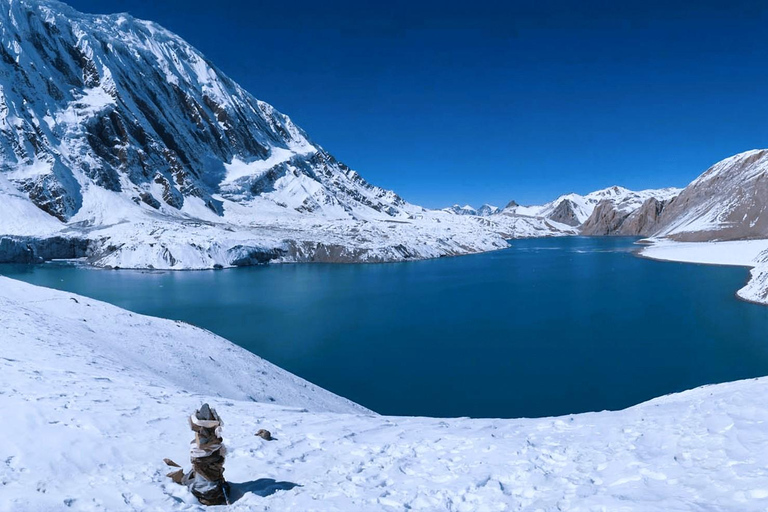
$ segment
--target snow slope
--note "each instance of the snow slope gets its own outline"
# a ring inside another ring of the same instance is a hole
[[[618,186],[608,187],[582,196],[574,193],[564,195],[548,203],[538,206],[513,206],[506,209],[514,213],[530,216],[544,217],[558,220],[555,215],[558,209],[563,209],[563,204],[567,205],[572,214],[574,222],[570,225],[580,225],[587,221],[599,204],[605,200],[615,204],[620,211],[632,211],[640,207],[647,200],[651,198],[666,200],[678,194],[681,190],[673,188],[634,191]]]
[[[39,239],[68,237],[88,244],[87,257],[93,265],[139,268],[206,268],[272,261],[393,261],[471,253],[507,247],[503,237],[486,224],[409,204],[393,192],[372,185],[311,140],[291,119],[242,89],[184,40],[155,24],[122,14],[101,16],[80,13],[62,3],[45,0],[0,0],[0,236],[15,235],[9,254],[0,249],[0,262],[19,257],[32,261],[41,253],[60,258]],[[29,239],[37,240],[38,253],[24,255]]]
[[[620,234],[637,235],[633,232],[629,233],[619,232],[615,225],[621,225],[625,219],[633,217],[642,212],[645,204],[649,202],[665,203],[681,192],[674,188],[647,190],[637,192],[621,187],[615,186],[593,192],[584,196],[573,194],[564,195],[549,203],[535,206],[522,206],[512,201],[502,210],[482,209],[486,218],[499,226],[497,230],[503,234],[507,232],[514,235],[507,238],[516,238],[546,236],[564,236],[582,234],[593,235]],[[480,209],[476,212],[469,206],[461,207],[455,206],[445,210],[462,215],[479,215]]]
[[[718,162],[691,183],[663,213],[660,221],[661,225],[656,235],[668,237],[681,241],[705,241],[751,239],[768,239],[768,150],[763,149],[744,152]]]
[[[652,240],[653,245],[643,249],[639,254],[652,259],[707,264],[743,266],[752,268],[750,280],[745,287],[738,291],[737,295],[745,300],[768,305],[768,240],[753,240],[718,242],[676,242],[672,240]]]
[[[585,227],[589,222],[599,223],[605,220],[597,213],[609,211],[615,216],[619,216],[622,221],[642,211],[643,207],[648,201],[666,202],[680,193],[680,189],[670,188],[636,192],[621,187],[615,186],[593,192],[584,196],[573,194],[564,195],[549,203],[536,206],[522,206],[512,201],[503,210],[486,204],[477,211],[469,205],[463,206],[456,205],[442,210],[457,216],[480,217],[489,228],[507,238],[522,238],[577,235],[585,232]],[[628,234],[634,235],[638,233],[617,233],[609,228],[598,234]],[[596,234],[588,231],[584,234]]]
[[[32,233],[47,235],[60,231],[63,227],[62,223],[57,219],[49,215],[31,203],[25,195],[20,192],[0,173],[0,233],[7,235],[22,235]]]
[[[490,420],[380,417],[290,375],[206,331],[175,322],[136,315],[93,300],[0,278],[0,406],[8,413],[0,428],[3,444],[0,466],[0,511],[206,510],[183,488],[164,477],[163,456],[186,463],[190,433],[185,417],[205,400],[217,408],[224,420],[224,437],[229,449],[225,475],[233,484],[234,510],[423,510],[427,511],[564,510],[656,511],[709,510],[753,511],[768,508],[768,431],[768,378],[711,386],[661,398],[620,412],[604,412],[531,420]],[[269,443],[253,435],[260,427],[271,430],[276,440]],[[218,377],[204,373],[214,368],[222,372]]]
[[[652,238],[655,244],[641,253],[645,256],[658,259],[703,263],[739,265],[752,267],[751,280],[738,293],[739,298],[768,305],[768,150],[751,150],[727,158],[715,164],[696,179],[662,210],[658,222],[658,228]]]

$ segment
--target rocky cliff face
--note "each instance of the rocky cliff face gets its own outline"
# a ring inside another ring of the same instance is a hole
[[[657,231],[662,213],[675,199],[660,200],[656,198],[648,198],[639,209],[630,214],[622,224],[620,230],[620,234],[631,236],[649,236]]]
[[[460,254],[507,246],[499,233],[476,219],[462,219],[409,204],[393,192],[372,185],[311,140],[287,117],[243,90],[190,45],[158,25],[123,15],[95,16],[80,13],[59,2],[43,0],[0,0],[0,235],[15,235],[20,240],[52,240],[55,236],[87,241],[89,258],[93,264],[137,268],[205,268],[268,260],[293,261],[333,260],[382,261]],[[34,258],[47,253],[38,241],[32,251],[15,243],[6,247],[7,260],[22,258],[15,250]],[[64,244],[50,243],[60,257],[71,257]]]
[[[679,193],[679,189],[672,188],[635,191],[617,186],[596,191],[583,196],[578,194],[567,194],[549,203],[540,206],[526,207],[515,206],[513,210],[518,214],[544,217],[552,221],[579,229],[583,234],[594,235],[604,235],[621,234],[616,231],[628,217],[643,206],[646,201],[653,198],[663,202],[667,201]]]
[[[607,200],[599,203],[588,220],[580,228],[582,234],[592,236],[650,236],[658,230],[660,216],[664,210],[674,199],[661,200],[655,197],[648,197],[639,208],[623,208],[622,205]]]
[[[548,218],[557,222],[571,226],[577,226],[581,223],[578,215],[576,211],[578,206],[570,199],[565,199],[559,203],[548,216]]]
[[[688,186],[672,204],[662,212],[655,235],[682,241],[732,240],[768,238],[768,150],[753,150],[733,156],[714,165]]]
[[[94,186],[127,196],[138,206],[177,216],[192,197],[217,216],[225,214],[223,198],[239,202],[259,195],[300,211],[369,209],[394,217],[407,217],[403,200],[393,193],[373,187],[314,143],[289,118],[247,93],[180,38],[156,25],[124,15],[98,16],[83,15],[57,2],[25,0],[0,0],[0,171],[39,208],[62,221],[88,217],[93,206],[87,195]]]
[[[444,210],[457,215],[485,217],[495,231],[510,238],[521,237],[562,236],[580,234],[595,236],[625,235],[630,236],[648,236],[657,228],[661,213],[664,209],[680,191],[674,188],[645,190],[638,192],[615,186],[593,192],[584,196],[576,194],[567,194],[543,205],[533,206],[522,206],[513,200],[502,210],[483,207],[477,210],[469,206],[462,207],[455,205]],[[515,236],[507,236],[511,232]]]

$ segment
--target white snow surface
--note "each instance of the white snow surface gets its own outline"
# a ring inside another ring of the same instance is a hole
[[[659,260],[706,264],[744,266],[752,268],[751,273],[751,278],[745,287],[738,291],[737,295],[745,300],[768,305],[768,240],[754,240],[711,242],[677,242],[666,239],[650,240],[654,244],[644,249],[639,253],[644,257]]]
[[[0,74],[6,78],[0,92],[0,236],[43,238],[58,236],[87,239],[89,264],[125,268],[198,269],[275,261],[383,262],[466,254],[505,248],[505,239],[576,234],[576,229],[546,217],[547,206],[517,212],[488,205],[476,209],[458,205],[446,211],[431,211],[408,202],[391,191],[372,185],[317,144],[288,117],[241,88],[185,41],[154,23],[126,15],[89,15],[50,0],[0,0]],[[615,187],[584,196],[573,196],[579,220],[584,221],[600,199],[620,201],[645,194]],[[24,240],[14,240],[18,254],[24,253]]]
[[[0,404],[7,413],[0,427],[3,444],[0,466],[0,511],[205,510],[186,489],[165,478],[164,456],[188,466],[189,429],[186,416],[206,401],[216,408],[224,420],[224,436],[228,449],[225,477],[233,484],[231,510],[372,511],[413,510],[434,511],[573,510],[642,511],[709,510],[756,511],[768,508],[767,466],[768,462],[768,378],[710,386],[660,398],[626,410],[537,419],[439,419],[378,416],[289,374],[210,333],[181,323],[142,316],[87,298],[0,278]],[[253,434],[264,427],[277,439],[268,443]]]
[[[0,92],[0,236],[47,238],[55,235],[89,240],[89,262],[94,265],[133,268],[198,269],[268,261],[329,261],[348,262],[395,261],[472,253],[507,247],[504,237],[489,224],[426,210],[405,201],[393,192],[370,184],[311,140],[291,119],[242,89],[190,45],[158,25],[126,15],[92,15],[80,13],[62,3],[45,0],[0,0],[0,75],[5,77]]]
[[[26,196],[21,193],[0,173],[0,234],[9,235],[22,235],[33,233],[44,236],[60,231],[65,226],[59,220],[40,209],[30,202]]]
[[[583,195],[572,193],[561,196],[554,200],[543,205],[531,206],[515,206],[505,209],[509,212],[527,216],[549,217],[563,201],[570,201],[579,224],[583,224],[592,214],[599,203],[606,200],[613,202],[620,211],[631,211],[637,209],[648,199],[653,197],[661,201],[671,199],[680,193],[681,189],[675,188],[653,189],[634,191],[618,186],[614,186]]]
[[[708,240],[729,240],[765,238],[768,234],[768,188],[765,184],[768,179],[768,149],[758,149],[743,152],[716,163],[690,184],[678,198],[678,204],[669,212],[671,217],[665,215],[662,229],[655,235],[679,238],[684,241],[700,241],[689,239],[693,237],[704,237]]]

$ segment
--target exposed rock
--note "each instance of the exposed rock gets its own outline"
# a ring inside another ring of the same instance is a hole
[[[661,201],[655,198],[649,198],[642,206],[627,217],[616,234],[631,236],[651,236],[658,228],[659,220],[663,211],[674,199],[665,201]]]
[[[249,247],[240,245],[232,248],[228,251],[231,266],[252,266],[265,264],[278,259],[285,255],[287,251],[276,249],[267,249],[256,247]]]
[[[156,199],[150,193],[146,192],[142,192],[139,197],[141,201],[155,209],[159,209],[161,207],[161,203]]]
[[[314,263],[345,263],[362,262],[377,263],[391,261],[379,253],[376,253],[369,249],[361,248],[352,248],[338,244],[330,244],[318,242],[305,242],[287,241],[288,248],[287,255],[292,261]]]
[[[768,149],[745,152],[726,159],[714,165],[688,186],[672,204],[662,212],[656,236],[664,236],[681,241],[734,240],[768,238]]]
[[[575,211],[575,204],[570,199],[565,199],[556,206],[553,212],[548,215],[548,218],[554,221],[571,226],[578,226],[580,223],[579,219]]]
[[[581,227],[581,233],[585,235],[594,236],[602,236],[619,234],[619,230],[624,222],[629,216],[631,212],[620,211],[612,201],[608,200],[602,200],[595,208],[592,214]]]
[[[592,236],[648,236],[654,233],[658,226],[659,219],[666,206],[673,200],[661,201],[652,197],[645,201],[641,207],[635,210],[622,210],[615,204],[607,200],[600,203],[595,209],[590,217],[581,227],[581,234]]]
[[[263,439],[267,441],[272,441],[273,439],[271,432],[265,429],[261,429],[256,432],[255,436],[261,437]]]
[[[83,239],[57,236],[45,239],[30,237],[13,237],[5,236],[0,238],[0,263],[36,263],[58,259],[72,259],[85,257],[89,255],[90,241]]]

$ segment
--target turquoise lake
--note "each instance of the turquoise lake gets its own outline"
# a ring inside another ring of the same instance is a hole
[[[295,374],[384,414],[444,416],[500,417],[545,416],[627,407],[657,396],[705,384],[768,375],[768,308],[739,301],[734,294],[748,279],[748,269],[650,261],[635,256],[634,239],[573,237],[513,241],[507,250],[471,256],[394,264],[346,265],[278,265],[215,271],[175,272],[108,271],[63,264],[0,265],[0,274],[36,284],[86,295],[140,313],[186,321],[215,332]]]

